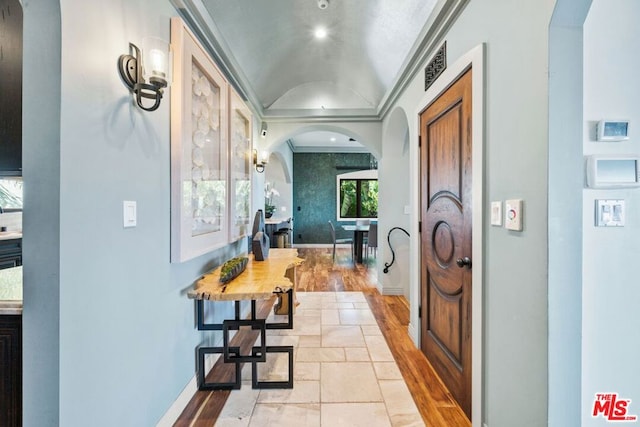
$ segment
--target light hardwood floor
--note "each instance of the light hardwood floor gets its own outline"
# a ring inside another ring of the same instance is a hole
[[[411,393],[425,424],[431,427],[470,427],[469,421],[442,383],[421,351],[415,347],[408,335],[407,328],[409,321],[409,307],[405,297],[380,295],[374,285],[377,281],[375,259],[371,258],[362,265],[352,266],[349,249],[338,249],[336,263],[332,263],[332,252],[330,248],[311,249],[301,248],[298,255],[306,260],[297,270],[297,292],[332,292],[359,291],[363,292]],[[174,425],[179,427],[194,426],[213,426],[229,395],[230,391],[198,391],[190,402]],[[258,304],[259,316],[266,317],[274,301]],[[236,344],[249,348],[257,337],[244,334],[242,341]],[[224,373],[216,367],[216,381],[224,381],[225,375],[233,375],[231,371]]]

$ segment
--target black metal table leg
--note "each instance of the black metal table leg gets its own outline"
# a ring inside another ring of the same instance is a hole
[[[258,389],[293,388],[293,346],[268,346],[266,342],[266,329],[293,329],[293,289],[286,291],[289,301],[287,316],[287,322],[267,323],[265,319],[258,319],[256,312],[256,301],[251,299],[251,308],[250,319],[240,320],[240,301],[235,301],[235,318],[226,320],[219,324],[205,323],[204,318],[204,300],[197,300],[196,308],[197,330],[221,330],[223,334],[223,347],[211,347],[203,346],[197,348],[197,375],[199,390],[222,390],[239,389],[241,385],[241,371],[243,363],[252,363],[252,387]],[[288,381],[258,381],[257,364],[266,362],[266,353],[288,353]],[[235,367],[235,382],[206,382],[204,361],[207,354],[222,354],[224,363],[233,363]],[[260,346],[253,346],[250,355],[241,354],[239,347],[230,345],[229,331],[234,330],[239,331],[242,326],[249,326],[253,330],[260,330]],[[277,292],[278,295],[285,292]]]

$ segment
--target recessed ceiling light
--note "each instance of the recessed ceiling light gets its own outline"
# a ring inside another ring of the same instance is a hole
[[[331,142],[335,142],[336,140],[336,138],[335,137],[331,137],[330,140]]]
[[[320,27],[315,30],[314,35],[317,39],[322,39],[326,38],[327,34],[327,30],[324,28]]]

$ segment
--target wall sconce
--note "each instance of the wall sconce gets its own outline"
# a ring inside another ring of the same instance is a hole
[[[146,111],[154,111],[159,107],[162,97],[164,88],[169,86],[171,79],[170,71],[171,57],[167,42],[155,37],[148,37],[143,40],[143,48],[144,58],[139,48],[132,43],[128,43],[133,54],[120,55],[118,62],[119,72],[124,82],[134,94],[138,106]],[[155,100],[151,107],[144,107],[142,98]]]
[[[268,162],[269,157],[269,153],[266,151],[262,151],[259,159],[258,155],[258,151],[254,149],[253,152],[253,163],[255,166],[257,172],[259,173],[263,173],[265,169],[265,166]]]

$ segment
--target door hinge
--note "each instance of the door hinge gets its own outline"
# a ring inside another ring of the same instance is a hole
[[[422,229],[421,224],[422,224],[420,220],[418,224],[418,230],[420,234],[422,230],[420,229]]]
[[[421,147],[421,144],[422,138],[420,134],[418,137],[418,147]]]
[[[418,307],[418,317],[421,318],[422,318],[422,307],[420,304]]]

